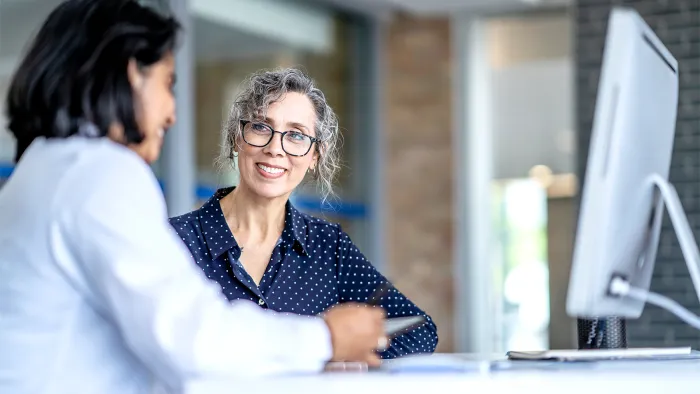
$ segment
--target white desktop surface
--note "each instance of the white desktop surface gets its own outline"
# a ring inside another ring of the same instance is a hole
[[[400,393],[438,394],[443,392],[466,393],[485,393],[508,392],[547,394],[561,393],[572,394],[609,393],[622,394],[627,392],[637,394],[700,393],[700,360],[686,361],[603,362],[593,367],[579,368],[557,367],[544,370],[535,368],[522,370],[500,371],[476,371],[460,373],[417,373],[353,372],[327,373],[316,375],[258,379],[204,380],[190,382],[185,389],[185,394],[227,394],[231,393],[318,394],[337,393],[341,394]]]

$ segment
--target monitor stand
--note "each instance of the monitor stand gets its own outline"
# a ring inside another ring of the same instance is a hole
[[[652,187],[659,191],[661,199],[669,215],[675,233],[678,239],[684,259],[688,268],[698,299],[700,301],[700,251],[692,230],[675,187],[657,173],[648,177]],[[589,319],[577,319],[578,331],[578,349],[605,349],[626,348],[626,322],[622,319],[614,316]]]
[[[617,317],[598,317],[600,318],[584,319],[581,318],[577,319],[578,347],[579,350],[590,349],[618,349],[627,348],[626,326],[626,322],[623,318]]]
[[[691,227],[675,187],[662,177],[657,174],[650,175],[649,180],[659,191],[670,218],[675,233],[679,242],[683,256],[689,271],[698,299],[700,301],[700,250],[696,241]]]

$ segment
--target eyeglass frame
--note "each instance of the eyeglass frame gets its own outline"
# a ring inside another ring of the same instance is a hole
[[[244,142],[251,146],[262,148],[270,144],[274,138],[275,134],[281,134],[281,147],[285,153],[291,156],[298,157],[302,157],[307,155],[311,150],[314,144],[320,142],[321,140],[315,137],[310,136],[301,132],[292,130],[283,132],[275,130],[269,125],[263,122],[259,122],[240,119],[241,127],[241,137],[243,138]],[[286,151],[283,140],[288,133],[297,133],[301,134],[310,139],[311,143],[308,149],[304,154],[298,155],[292,154]],[[251,143],[246,140],[244,128],[248,123],[255,123],[263,125],[271,131],[270,139],[263,145],[256,145]]]

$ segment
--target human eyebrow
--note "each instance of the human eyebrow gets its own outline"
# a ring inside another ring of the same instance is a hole
[[[309,135],[310,137],[309,129],[304,124],[297,122],[288,122],[285,127],[286,128],[293,128],[298,129],[302,134]],[[269,118],[270,117],[266,117],[262,120],[269,125],[273,124],[274,123],[273,119]]]
[[[298,129],[304,134],[309,135],[308,128],[304,125],[300,123],[296,122],[291,122],[287,124],[294,128]]]

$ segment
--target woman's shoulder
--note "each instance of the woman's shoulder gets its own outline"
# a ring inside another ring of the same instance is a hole
[[[103,199],[107,206],[124,195],[141,194],[142,200],[156,202],[162,200],[162,194],[154,174],[146,163],[132,151],[121,145],[103,138],[91,138],[74,137],[65,139],[49,139],[36,141],[25,153],[23,160],[31,160],[37,156],[46,159],[54,169],[58,169],[62,173],[61,180],[62,187],[66,190],[66,195],[77,201],[81,201],[85,199]]]
[[[171,225],[175,226],[176,225],[195,225],[197,222],[198,214],[198,210],[194,210],[187,213],[171,217],[168,219]]]
[[[190,212],[169,218],[168,221],[173,229],[183,241],[187,241],[189,239],[200,239],[199,237],[202,231],[200,222],[198,219],[198,209]]]
[[[221,224],[221,220],[225,220],[221,211],[219,203],[219,199],[222,197],[220,189],[199,207],[189,212],[168,218],[171,225],[183,231],[187,231],[201,228],[202,224],[200,218],[206,223],[216,223]]]

